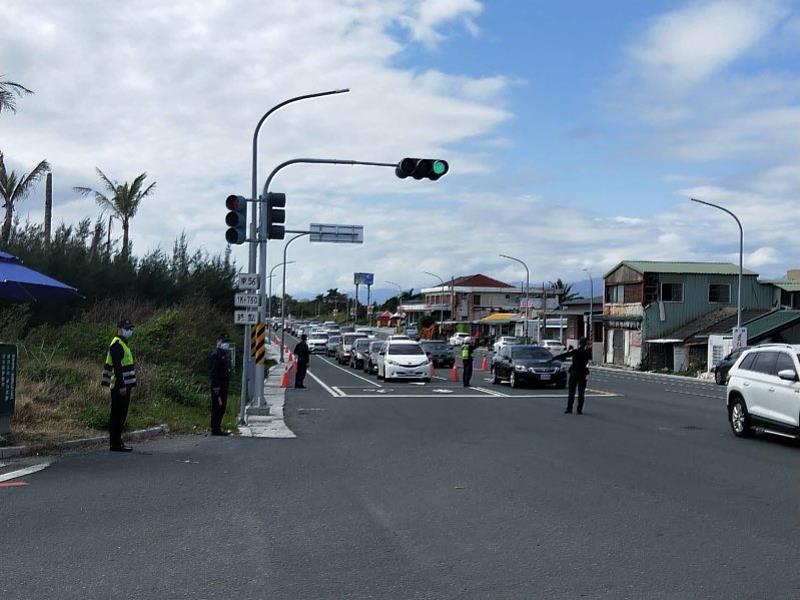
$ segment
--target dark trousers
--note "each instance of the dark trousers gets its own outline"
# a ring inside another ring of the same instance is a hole
[[[572,411],[576,393],[576,388],[578,393],[578,398],[577,411],[582,412],[584,404],[585,392],[587,384],[587,373],[570,373],[569,382],[569,390],[567,410]]]
[[[127,416],[129,407],[131,388],[127,388],[125,395],[121,394],[119,389],[111,389],[111,406],[109,422],[109,428],[110,446],[117,447],[122,445],[122,433]]]
[[[228,386],[224,384],[220,386],[218,395],[212,387],[211,394],[211,429],[212,433],[220,433],[222,420],[226,410],[228,395]]]
[[[473,359],[462,359],[463,365],[463,385],[467,388],[470,384],[471,379],[473,372]]]
[[[308,363],[301,363],[298,362],[296,365],[295,388],[304,386],[304,381],[308,367]]]

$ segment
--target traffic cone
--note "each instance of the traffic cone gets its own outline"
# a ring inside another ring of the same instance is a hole
[[[290,384],[289,373],[289,369],[285,369],[282,376],[281,383],[281,388],[288,388]]]
[[[489,367],[488,354],[484,356],[481,364],[480,371],[489,371]]]
[[[458,367],[454,365],[451,370],[451,374],[450,379],[451,382],[458,382],[459,380],[458,371]]]
[[[435,375],[435,367],[433,361],[430,361],[429,366],[429,375],[432,379]]]

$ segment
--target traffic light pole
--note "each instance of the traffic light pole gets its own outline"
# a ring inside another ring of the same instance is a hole
[[[253,213],[250,224],[250,237],[248,261],[249,273],[255,272],[257,260],[257,217],[255,213],[255,208],[258,203],[257,191],[258,177],[257,173],[258,161],[258,137],[262,126],[268,117],[281,108],[289,104],[302,100],[350,92],[349,88],[340,89],[298,96],[288,99],[274,106],[262,116],[258,122],[254,131],[252,145],[252,163],[251,200],[253,204]],[[240,424],[245,424],[245,409],[248,396],[253,397],[254,387],[248,388],[246,382],[250,381],[253,386],[256,380],[253,376],[253,365],[252,358],[247,350],[250,346],[251,326],[246,324],[244,334],[242,388],[240,398]]]
[[[260,320],[264,320],[267,301],[267,241],[266,234],[268,229],[266,205],[262,199],[259,215],[262,235],[259,239],[259,267],[258,271],[261,275],[259,285],[259,294],[260,298],[259,311]],[[284,162],[275,167],[266,180],[262,192],[262,198],[266,198],[273,179],[282,169],[295,164],[322,164],[375,166],[397,168],[397,163],[389,163],[365,161],[331,159],[295,158]],[[254,365],[251,379],[253,388],[255,393],[256,405],[260,407],[266,405],[264,394],[264,365]],[[245,341],[246,347],[249,347],[249,337]]]

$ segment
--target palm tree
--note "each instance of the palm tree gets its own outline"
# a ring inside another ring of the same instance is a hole
[[[4,80],[0,80],[0,114],[4,111],[15,113],[16,111],[16,98],[21,97],[27,94],[33,94],[34,92],[15,82]]]
[[[120,221],[123,231],[122,257],[127,259],[129,255],[129,230],[130,220],[135,217],[142,199],[151,194],[156,186],[155,181],[143,189],[146,173],[142,173],[135,178],[132,183],[120,184],[109,179],[100,169],[95,169],[105,188],[106,194],[86,187],[75,187],[74,190],[84,196],[94,195],[97,204],[106,212],[110,212],[112,217]]]
[[[554,282],[550,282],[551,287],[554,288],[556,294],[559,299],[559,303],[561,303],[579,298],[579,294],[572,292],[572,284],[566,284],[559,278]]]
[[[8,172],[5,165],[3,155],[0,151],[0,199],[2,199],[5,212],[1,237],[3,245],[7,246],[9,241],[15,205],[29,195],[33,187],[33,184],[49,171],[50,167],[46,160],[41,161],[33,170],[28,173],[18,174],[14,171]]]

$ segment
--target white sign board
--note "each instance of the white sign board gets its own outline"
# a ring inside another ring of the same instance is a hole
[[[733,328],[732,350],[744,347],[748,345],[748,339],[747,328],[743,327],[737,328]]]
[[[310,232],[309,241],[314,242],[345,243],[363,243],[363,226],[353,225],[327,224],[312,223],[309,227]]]
[[[250,293],[243,292],[235,294],[235,307],[254,308],[258,308],[260,304],[260,299],[259,295]]]
[[[240,273],[237,277],[237,288],[241,290],[255,290],[259,288],[259,278],[258,274],[246,273]]]
[[[254,325],[258,323],[258,313],[255,311],[238,310],[234,312],[234,320],[235,324],[240,325]]]

